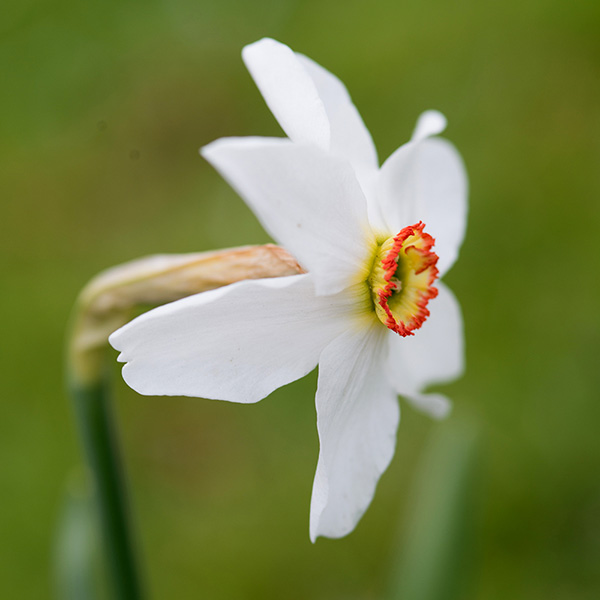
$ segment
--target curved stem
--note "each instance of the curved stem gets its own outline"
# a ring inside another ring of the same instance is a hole
[[[132,534],[128,526],[129,516],[124,478],[119,458],[118,442],[110,405],[110,386],[107,375],[102,375],[97,381],[82,383],[72,380],[70,386],[87,463],[90,469],[93,482],[94,494],[99,514],[106,566],[112,581],[113,597],[119,600],[138,600],[143,597],[141,583],[136,562]]]

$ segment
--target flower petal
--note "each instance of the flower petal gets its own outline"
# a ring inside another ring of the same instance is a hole
[[[366,201],[350,165],[346,161],[331,156],[313,146],[292,143],[288,139],[270,138],[226,138],[215,141],[202,149],[202,154],[247,202],[270,235],[280,243],[298,259],[301,265],[314,275],[316,294],[336,293],[356,282],[367,278],[369,270],[368,258],[373,252],[375,240],[368,224]]]
[[[319,380],[317,396],[318,429],[321,446],[311,501],[310,536],[313,543],[318,536],[341,537],[352,531],[372,500],[378,480],[394,454],[396,432],[399,421],[399,407],[396,395],[384,373],[386,347],[385,340],[386,331],[378,322],[359,331],[350,329],[330,343],[323,352],[319,361]]]
[[[340,79],[311,59],[301,54],[296,53],[296,57],[309,74],[316,87],[329,119],[331,135],[330,150],[334,154],[347,158],[358,172],[366,171],[375,172],[378,168],[378,162],[377,153],[370,133],[366,127],[345,86]]]
[[[405,395],[404,398],[417,409],[431,417],[440,420],[446,418],[452,410],[452,402],[444,394],[437,393],[418,394],[414,393],[409,395]]]
[[[296,53],[298,59],[308,72],[317,88],[320,97],[325,107],[330,125],[331,138],[329,150],[332,154],[345,158],[350,162],[367,200],[369,219],[372,225],[381,230],[384,226],[384,222],[380,214],[376,196],[376,188],[379,166],[376,150],[370,133],[366,127],[345,86],[336,76],[306,56]]]
[[[421,394],[422,390],[427,386],[436,383],[442,383],[460,377],[464,368],[464,345],[462,316],[459,305],[453,294],[442,282],[437,282],[438,296],[429,302],[428,307],[431,313],[420,329],[416,331],[414,336],[403,338],[391,332],[388,336],[389,352],[387,374],[396,391],[407,398],[417,407],[434,417],[440,418],[446,415],[450,408],[450,402],[441,394]]]
[[[430,116],[420,119],[415,134],[415,140],[402,146],[387,159],[381,169],[378,184],[378,195],[383,214],[391,230],[396,231],[421,220],[426,224],[426,230],[436,239],[435,252],[439,255],[438,267],[441,276],[448,271],[457,258],[466,228],[467,204],[467,176],[461,157],[452,144],[444,139],[423,137],[439,130],[441,123],[438,118]]]
[[[441,112],[434,110],[429,110],[422,113],[419,117],[411,139],[413,141],[420,141],[428,137],[438,135],[444,131],[447,125],[447,119]]]
[[[292,50],[288,47],[270,38],[266,38],[245,47],[242,52],[242,57],[249,71],[271,111],[289,138],[296,142],[309,142],[315,144],[325,150],[329,150],[330,140],[330,126],[328,116],[315,84]]]
[[[128,363],[123,367],[123,377],[129,386],[144,395],[185,395],[247,403],[257,402],[279,387],[304,376],[316,366],[321,350],[347,327],[348,313],[354,310],[355,299],[346,293],[334,296],[315,297],[311,275],[297,275],[272,279],[248,280],[188,297],[147,312],[112,334],[109,341],[120,352],[119,361]]]

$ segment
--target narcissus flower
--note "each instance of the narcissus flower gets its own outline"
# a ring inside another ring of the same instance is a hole
[[[372,139],[342,82],[311,60],[268,38],[245,47],[243,57],[266,102],[289,138],[224,138],[202,148],[202,153],[249,205],[270,235],[296,257],[307,273],[270,279],[242,281],[167,304],[141,316],[114,333],[109,342],[121,352],[124,379],[134,390],[146,395],[185,395],[247,403],[254,403],[319,366],[316,402],[320,451],[311,502],[310,536],[340,537],[351,532],[370,503],[378,480],[393,456],[399,416],[398,394],[434,417],[445,416],[450,402],[440,394],[423,392],[426,386],[455,379],[464,367],[461,311],[451,291],[439,280],[455,262],[465,232],[467,180],[460,156],[449,142],[435,136],[445,128],[445,117],[432,110],[420,116],[412,139],[391,155],[380,169]]]

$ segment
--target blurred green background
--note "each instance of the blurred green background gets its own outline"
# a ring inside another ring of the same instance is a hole
[[[141,550],[152,598],[381,599],[391,579],[410,569],[413,546],[439,537],[434,527],[446,504],[446,489],[456,481],[452,468],[431,468],[430,448],[444,435],[460,440],[475,434],[476,469],[463,488],[470,509],[460,516],[469,534],[455,536],[450,552],[464,557],[454,574],[464,581],[460,593],[450,584],[421,598],[548,599],[584,600],[600,597],[600,369],[600,252],[600,3],[590,0],[449,1],[175,0],[86,2],[29,0],[4,4],[0,30],[0,195],[2,206],[2,401],[0,407],[0,596],[13,599],[51,598],[53,591],[52,555],[67,480],[80,462],[80,451],[63,380],[63,341],[71,307],[80,288],[100,270],[136,257],[159,252],[187,252],[269,241],[250,211],[198,154],[199,146],[225,135],[282,135],[241,62],[241,47],[268,34],[317,60],[344,80],[373,135],[382,160],[409,137],[418,114],[429,107],[443,110],[451,123],[445,135],[463,152],[471,182],[469,231],[460,260],[446,279],[463,305],[467,343],[467,373],[462,380],[442,388],[456,401],[452,417],[444,423],[433,423],[404,404],[396,457],[381,481],[374,502],[354,533],[343,540],[308,542],[308,507],[318,448],[314,409],[315,375],[280,390],[258,405],[244,406],[193,399],[139,397],[122,383],[115,363],[116,405]]]

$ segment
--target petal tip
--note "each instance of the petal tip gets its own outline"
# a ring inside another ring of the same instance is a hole
[[[206,160],[210,163],[210,158],[213,154],[220,146],[220,142],[222,138],[213,141],[199,148],[199,154]]]
[[[451,401],[443,395],[440,399],[441,401],[432,408],[432,417],[437,420],[443,420],[447,418],[451,414],[453,406]]]
[[[123,349],[119,347],[119,342],[120,332],[122,328],[120,328],[115,331],[109,335],[108,340],[109,343],[115,350],[120,351]],[[123,355],[121,354],[120,353],[119,358]]]
[[[419,141],[431,136],[439,135],[441,133],[446,129],[447,124],[447,120],[444,114],[436,110],[427,110],[419,116],[412,138],[413,141]]]
[[[242,56],[259,48],[271,46],[271,47],[286,46],[280,42],[267,36],[246,45],[242,49]]]
[[[436,393],[430,393],[426,394],[414,394],[405,396],[407,400],[413,404],[413,406],[430,417],[436,420],[442,420],[448,417],[452,410],[452,403],[445,395]]]
[[[241,53],[243,62],[254,78],[253,68],[256,66],[256,61],[272,60],[277,55],[281,56],[294,55],[294,52],[286,45],[272,38],[264,37],[259,40],[244,46]]]

